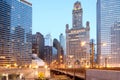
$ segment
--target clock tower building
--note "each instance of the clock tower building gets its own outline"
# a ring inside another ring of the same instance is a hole
[[[72,22],[73,26],[72,24],[73,28],[82,28],[83,24],[82,26],[82,17],[83,11],[81,5],[82,4],[78,1],[74,3],[74,8],[72,12],[72,19],[73,21]]]
[[[74,65],[74,61],[75,62],[79,65],[73,66],[77,68],[82,67],[89,66],[90,64],[90,49],[89,45],[86,45],[82,46],[81,43],[89,43],[90,39],[89,33],[90,31],[90,27],[89,23],[90,24],[88,20],[86,23],[86,27],[83,26],[82,22],[83,10],[81,6],[81,3],[78,1],[77,0],[74,4],[72,14],[72,28],[69,28],[69,26],[67,23],[66,28],[66,63],[68,66],[69,68],[69,66],[74,67],[70,65]]]

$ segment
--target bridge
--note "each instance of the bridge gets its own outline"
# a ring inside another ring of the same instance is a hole
[[[113,77],[113,75],[110,74],[114,73],[114,76],[118,75],[120,76],[120,67],[115,67],[113,68],[91,68],[87,69],[83,68],[75,69],[61,69],[55,68],[57,69],[51,69],[51,73],[59,75],[66,75],[72,79],[73,77],[74,79],[75,80],[92,80],[89,78],[94,77],[97,79],[95,80],[100,80],[96,78],[100,78],[102,74],[106,75],[110,75],[108,76]],[[120,78],[118,79],[114,78],[117,80],[120,80]],[[103,74],[106,73],[108,74]],[[118,73],[119,73],[119,74],[115,74]],[[105,76],[108,77],[106,79],[109,77]]]
[[[53,74],[60,75],[66,75],[72,79],[74,78],[74,80],[85,80],[85,69],[52,69],[49,71]]]

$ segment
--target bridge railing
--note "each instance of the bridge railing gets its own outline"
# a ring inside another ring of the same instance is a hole
[[[66,69],[60,68],[57,70],[60,70],[73,73],[74,72],[76,73],[80,73],[85,74],[86,70],[85,68],[70,68]]]

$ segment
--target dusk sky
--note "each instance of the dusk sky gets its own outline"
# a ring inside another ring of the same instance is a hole
[[[73,6],[74,4],[77,0],[27,0],[32,3],[33,15],[32,14],[33,19],[32,28],[32,33],[35,34],[36,32],[40,32],[41,33],[45,36],[46,34],[51,33],[52,37],[53,38],[55,38],[59,39],[60,32],[61,34],[62,32],[65,36],[65,25],[68,24],[69,24],[70,29],[72,26],[72,14]],[[96,40],[96,4],[97,0],[79,0],[77,1],[80,1],[83,9],[83,26],[87,25],[86,24],[86,21],[90,21],[90,38],[92,38]]]

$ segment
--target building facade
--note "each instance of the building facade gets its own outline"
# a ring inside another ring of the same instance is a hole
[[[114,37],[110,34],[112,33],[113,34],[111,30],[111,28],[115,23],[120,21],[120,5],[119,7],[120,3],[120,0],[97,0],[97,48],[98,60],[98,64],[101,66],[105,66],[107,61],[107,65],[110,66],[116,66],[114,65],[119,66],[115,63],[117,62],[113,59],[116,59],[116,57],[112,56],[117,54],[115,52],[117,51],[113,52],[114,50],[114,48],[112,47],[114,43],[113,41],[115,40],[111,37]],[[104,44],[105,42],[106,46],[100,45],[103,44]],[[119,34],[116,35],[119,36]],[[119,44],[118,42],[117,44]]]
[[[111,27],[111,43],[113,43],[111,44],[111,53],[113,53],[113,54],[111,54],[111,56],[109,57],[108,62],[110,63],[108,64],[109,67],[109,64],[112,64],[113,67],[119,67],[120,66],[120,21],[119,22],[115,22],[114,25]],[[114,64],[113,64],[114,63]],[[111,65],[110,66],[111,66]]]
[[[37,54],[38,57],[44,60],[44,37],[41,33],[37,32],[35,33],[37,34],[32,35],[32,52],[33,54]]]
[[[57,60],[57,49],[54,47],[52,47],[52,62]]]
[[[75,1],[74,8],[72,13],[73,17],[72,19],[73,21],[73,25],[71,26],[74,26],[70,29],[69,30],[69,26],[67,23],[66,28],[66,51],[67,55],[66,58],[68,62],[66,62],[66,64],[71,65],[75,64],[74,63],[74,62],[78,62],[78,65],[85,67],[87,65],[89,65],[90,61],[90,54],[89,49],[90,51],[89,44],[81,45],[81,43],[89,43],[90,38],[89,33],[90,29],[89,22],[86,22],[86,27],[83,27],[82,23],[82,19],[83,11],[81,5],[81,4],[78,0],[76,3]],[[69,66],[72,67],[74,66]]]
[[[10,66],[16,63],[17,65],[21,65],[30,64],[31,62],[32,46],[32,42],[31,44],[32,38],[32,4],[24,0],[0,0],[0,65],[3,66],[9,65]]]
[[[44,49],[44,56],[45,54],[44,60],[46,64],[47,62],[47,65],[50,65],[52,61],[52,46],[45,46]]]

